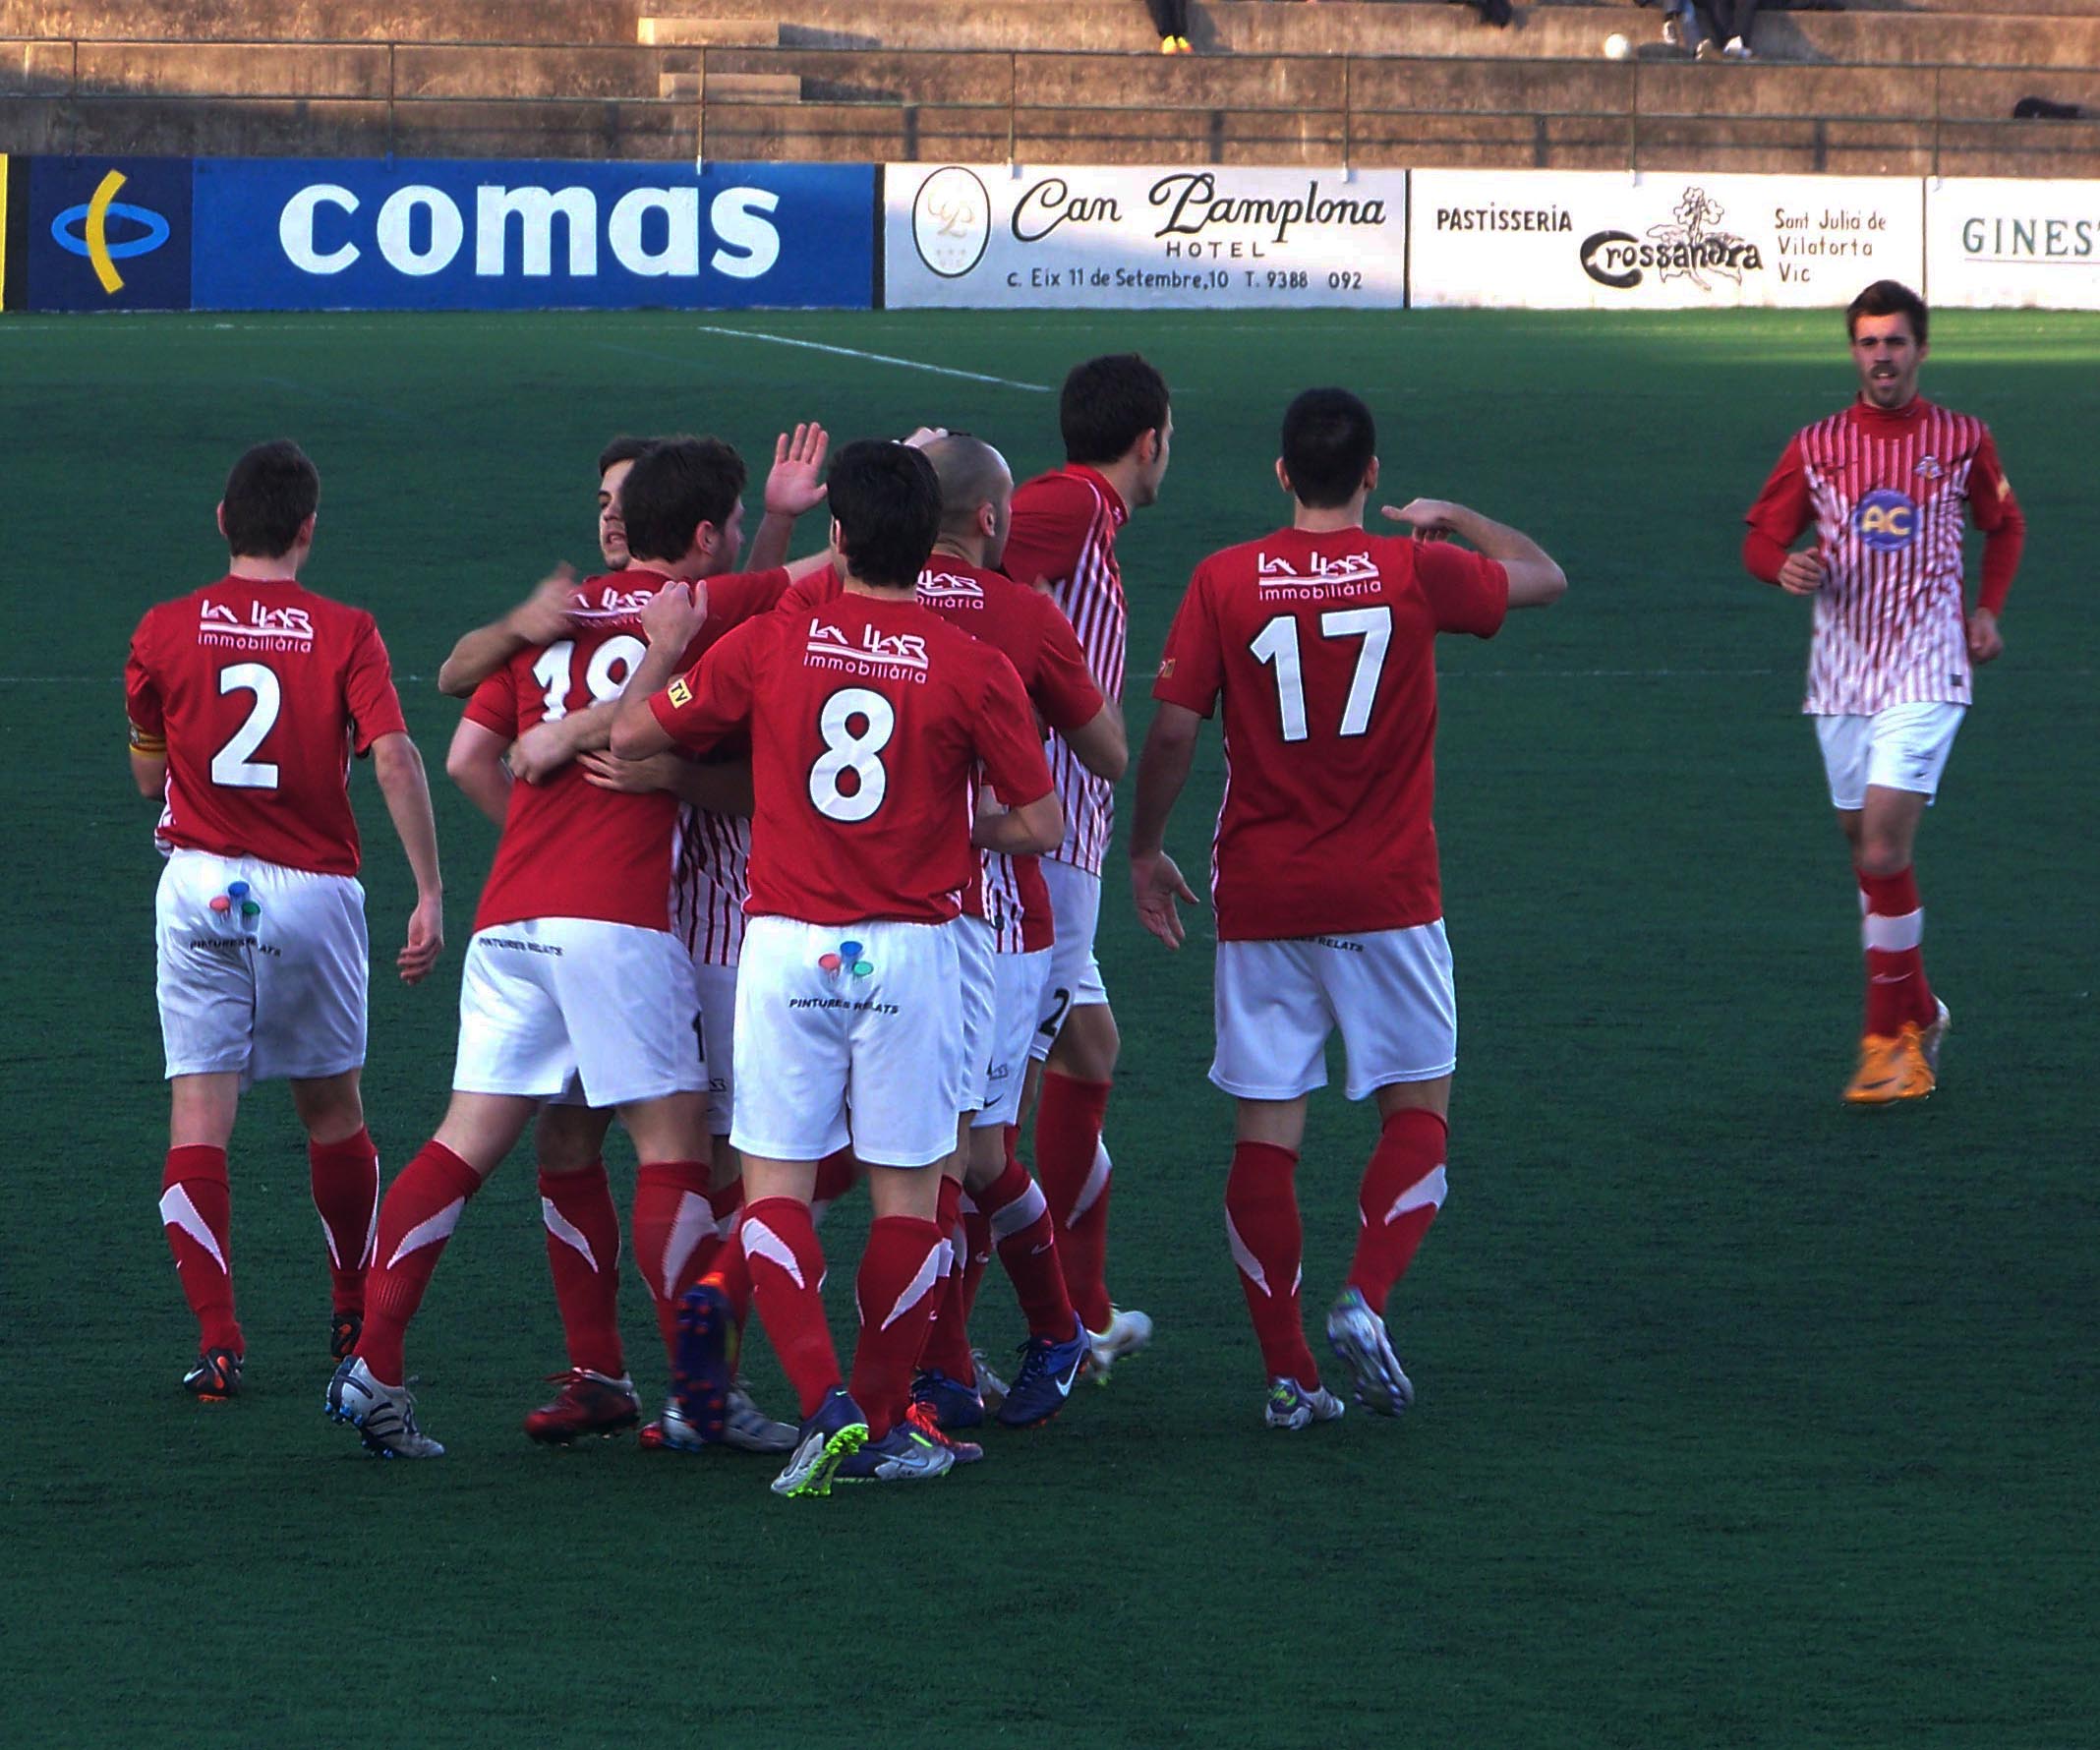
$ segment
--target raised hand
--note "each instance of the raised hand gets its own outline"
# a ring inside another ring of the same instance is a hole
[[[1453,514],[1461,508],[1450,501],[1428,498],[1417,498],[1402,506],[1381,505],[1381,515],[1388,519],[1410,524],[1417,539],[1435,541],[1448,539],[1454,531]]]
[[[775,459],[764,490],[764,511],[769,515],[797,517],[823,502],[827,490],[819,481],[828,448],[828,435],[823,426],[813,423],[798,424],[791,434],[782,433],[777,439]]]
[[[566,635],[569,629],[569,606],[574,585],[574,571],[564,561],[538,584],[528,598],[506,616],[510,629],[530,646],[551,643]]]

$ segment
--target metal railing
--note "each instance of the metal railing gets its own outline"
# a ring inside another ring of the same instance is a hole
[[[617,144],[622,113],[692,115],[695,158],[707,155],[709,73],[781,72],[819,89],[802,100],[816,110],[898,114],[901,157],[914,160],[919,124],[930,115],[944,120],[947,134],[1004,140],[1008,162],[1027,152],[1080,158],[1090,145],[1131,147],[1146,138],[1111,127],[1107,119],[1140,114],[1180,120],[1153,137],[1153,148],[1187,150],[1192,118],[1214,144],[1232,136],[1235,122],[1289,117],[1297,129],[1274,143],[1296,154],[1332,150],[1327,160],[1351,168],[1381,147],[1418,154],[1437,142],[1381,140],[1380,122],[1529,124],[1538,155],[1552,151],[1555,134],[1586,127],[1622,137],[1625,168],[1638,171],[1659,131],[1681,127],[1799,130],[1819,163],[1837,130],[1921,135],[1935,175],[1950,142],[2017,127],[2023,141],[2059,141],[2081,155],[2100,155],[2100,121],[2053,122],[1948,113],[1949,88],[1992,77],[2100,88],[2100,68],[1820,61],[1758,64],[1760,71],[1854,72],[1905,78],[1920,93],[1915,107],[1753,113],[1682,107],[1685,60],[1368,54],[1275,54],[1225,59],[1317,70],[1333,81],[1338,101],[1220,101],[1201,92],[1205,72],[1224,63],[1209,58],[1172,63],[1182,89],[1126,100],[1028,99],[1023,73],[1051,62],[1153,62],[1150,57],[1066,50],[1023,50],[446,42],[353,38],[282,42],[0,37],[0,124],[12,101],[60,102],[84,114],[102,104],[301,105],[309,113],[349,106],[384,107],[384,155],[393,156],[402,120],[428,105],[479,106],[536,115],[557,107],[602,110],[607,144]],[[491,49],[534,55],[625,54],[691,61],[698,94],[501,93],[404,88],[402,60]],[[82,48],[93,50],[194,48],[203,51],[284,48],[369,51],[375,63],[359,89],[135,89],[100,72],[82,88]],[[1363,93],[1367,74],[1399,66],[1421,69],[1558,69],[1588,77],[1591,101],[1572,106],[1392,103]],[[950,97],[867,89],[869,63],[980,63],[992,95]],[[1104,117],[1104,131],[1092,136],[1066,127],[1038,136],[1024,117]],[[22,49],[20,88],[6,85],[16,49]],[[1705,69],[1692,77],[1741,78],[1733,67]],[[1878,149],[1873,141],[1839,144],[1855,156]],[[1879,149],[1915,152],[1920,145],[1884,140]],[[960,127],[954,118],[979,116],[988,127]],[[1773,151],[1803,149],[1797,143],[1769,145]],[[821,141],[826,130],[812,126],[801,137]],[[1600,88],[1619,100],[1596,102]]]

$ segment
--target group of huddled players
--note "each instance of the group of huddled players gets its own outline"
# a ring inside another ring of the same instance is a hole
[[[231,1292],[227,1152],[240,1091],[260,1077],[291,1079],[334,1273],[328,1411],[382,1456],[438,1457],[407,1391],[406,1331],[468,1201],[534,1122],[546,1243],[570,1364],[524,1431],[554,1444],[641,1422],[615,1316],[621,1229],[600,1153],[616,1113],[639,1157],[628,1234],[664,1341],[671,1389],[645,1447],[785,1454],[776,1492],[935,1477],[983,1456],[979,1427],[1036,1428],[1152,1338],[1150,1318],[1112,1304],[1103,1276],[1111,1163],[1101,1133],[1119,1040],[1093,947],[1114,786],[1129,758],[1120,706],[1127,624],[1115,535],[1160,490],[1174,431],[1166,382],[1141,357],[1114,354],[1075,368],[1060,399],[1067,465],[1019,487],[990,443],[934,428],[839,450],[811,424],[780,438],[749,554],[742,552],[744,463],[717,439],[614,440],[599,458],[600,576],[555,575],[444,660],[438,685],[467,701],[445,767],[501,832],[465,958],[450,1107],[382,1198],[360,1097],[368,958],[348,760],[368,753],[419,886],[399,972],[421,980],[442,950],[441,887],[430,798],[372,616],[304,590],[320,481],[296,445],[262,444],[234,465],[219,511],[230,574],[145,616],[127,670],[135,778],[162,798],[157,978],[173,1111],[160,1212],[201,1342],[185,1387],[214,1400],[239,1391],[245,1352]],[[1329,1036],[1342,1034],[1350,1098],[1374,1098],[1381,1128],[1355,1200],[1356,1251],[1323,1331],[1364,1407],[1396,1416],[1414,1399],[1383,1319],[1387,1299],[1441,1205],[1457,1018],[1431,817],[1437,634],[1495,635],[1509,611],[1557,600],[1566,577],[1535,541],[1459,504],[1421,498],[1382,512],[1407,534],[1366,530],[1380,472],[1371,411],[1347,390],[1309,389],[1284,413],[1276,471],[1292,521],[1197,566],[1159,660],[1128,847],[1138,916],[1171,948],[1193,892],[1162,846],[1204,719],[1221,712],[1229,777],[1212,848],[1216,1052],[1209,1078],[1237,1101],[1225,1234],[1263,1357],[1266,1425],[1293,1431],[1342,1416],[1303,1330],[1295,1166]],[[823,1210],[864,1178],[873,1215],[857,1277],[858,1346],[843,1371],[821,1304]],[[997,1252],[1030,1331],[1012,1382],[996,1379],[968,1335],[978,1281]],[[798,1428],[767,1417],[744,1389],[736,1359],[754,1306],[798,1399]],[[1853,311],[1867,416],[1890,397],[1884,329]],[[1807,585],[1883,576],[1848,564],[1823,529]],[[797,520],[823,508],[829,542],[789,562]],[[1767,493],[1752,520],[1780,553],[1808,518],[1782,528]],[[1893,951],[1867,920],[1870,973]],[[1032,1102],[1035,1173],[1017,1152]],[[1945,613],[1944,552],[1928,587]]]

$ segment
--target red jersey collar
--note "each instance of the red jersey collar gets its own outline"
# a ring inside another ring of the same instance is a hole
[[[1910,430],[1932,406],[1922,395],[1916,395],[1901,408],[1887,411],[1864,400],[1863,395],[1854,401],[1851,413],[1854,423],[1876,436],[1895,437]]]
[[[1086,481],[1094,486],[1108,502],[1115,522],[1119,526],[1127,521],[1129,512],[1126,503],[1109,480],[1090,466],[1069,462],[1062,471],[1069,476]]]

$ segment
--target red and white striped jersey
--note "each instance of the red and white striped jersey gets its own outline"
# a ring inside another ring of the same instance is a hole
[[[1128,517],[1128,508],[1110,482],[1087,466],[1073,464],[1026,482],[1016,490],[1002,568],[1023,586],[1043,581],[1076,632],[1095,680],[1108,698],[1120,701],[1123,689],[1127,635],[1127,607],[1115,552],[1116,533]],[[1065,815],[1067,836],[1059,849],[1048,855],[1099,875],[1113,825],[1114,786],[1084,770],[1062,736],[1053,734],[1049,746],[1051,772]]]
[[[680,852],[671,885],[672,931],[684,941],[696,964],[732,967],[738,964],[745,928],[744,903],[747,897],[751,822],[747,817],[724,815],[689,806],[682,811]]]
[[[1963,587],[1964,505],[1980,530],[1994,531],[2018,513],[1986,425],[1918,399],[1894,412],[1859,402],[1795,434],[1746,518],[1754,529],[1788,548],[1813,521],[1829,575],[1815,599],[1804,712],[1813,715],[1870,715],[1893,705],[1919,702],[1970,703],[1972,673],[1966,639]]]

